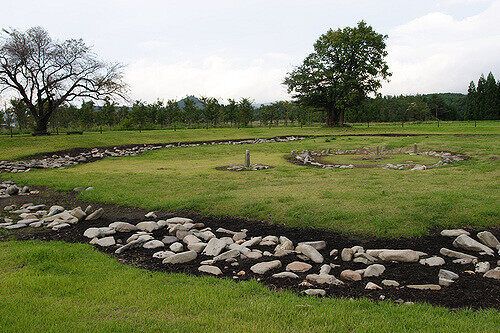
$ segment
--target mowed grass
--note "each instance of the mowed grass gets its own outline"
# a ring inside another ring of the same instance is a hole
[[[355,332],[497,332],[500,324],[500,312],[493,310],[472,311],[468,310],[453,311],[424,304],[399,305],[389,302],[373,302],[368,300],[322,299],[299,296],[290,292],[272,292],[256,281],[238,283],[228,279],[151,272],[123,265],[114,259],[93,249],[89,245],[54,242],[47,243],[34,241],[20,242],[0,242],[0,327],[3,332]]]
[[[108,159],[63,170],[47,170],[18,174],[3,175],[24,184],[46,185],[67,191],[80,186],[93,186],[95,190],[83,193],[83,198],[93,201],[144,207],[151,210],[194,211],[207,215],[248,217],[291,226],[334,229],[339,232],[372,236],[391,237],[424,235],[431,229],[472,226],[476,228],[498,226],[500,219],[500,171],[498,157],[500,153],[500,135],[484,135],[468,136],[441,135],[412,137],[337,137],[308,139],[301,142],[164,149],[133,157]],[[422,171],[385,170],[381,168],[329,170],[294,165],[284,159],[291,150],[316,149],[349,149],[382,146],[389,148],[410,147],[415,143],[422,149],[450,150],[471,156],[470,160],[444,167]],[[217,166],[243,162],[245,149],[250,149],[253,162],[271,165],[273,169],[254,172],[232,172],[215,170]]]
[[[321,162],[329,164],[342,164],[365,165],[383,165],[391,163],[394,164],[402,164],[400,163],[431,165],[437,163],[440,159],[436,157],[424,155],[395,154],[390,153],[388,154],[382,154],[378,156],[374,155],[358,154],[332,155],[322,156],[320,159]]]
[[[458,134],[500,134],[500,122],[490,121],[480,121],[475,128],[473,122],[441,122],[438,128],[436,122],[426,123],[408,123],[403,126],[396,123],[381,123],[371,124],[369,128],[364,124],[356,124],[351,127],[333,129],[322,127],[286,127],[266,128],[262,127],[248,128],[224,128],[192,129],[139,131],[109,131],[101,133],[87,132],[82,135],[54,135],[43,137],[34,137],[30,135],[17,135],[12,138],[6,135],[0,135],[0,160],[20,158],[39,153],[50,152],[78,147],[82,148],[145,143],[160,143],[190,141],[199,141],[233,139],[263,138],[288,135],[301,135],[308,136],[348,134],[393,133],[404,133],[411,134],[415,133]]]

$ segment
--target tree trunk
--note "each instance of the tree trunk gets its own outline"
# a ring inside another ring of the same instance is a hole
[[[46,135],[50,134],[48,132],[48,118],[44,117],[38,117],[34,120],[36,121],[35,129],[33,133],[34,136]]]
[[[334,127],[339,126],[340,120],[339,118],[340,114],[337,109],[333,108],[331,108],[327,110],[326,125],[329,127]]]

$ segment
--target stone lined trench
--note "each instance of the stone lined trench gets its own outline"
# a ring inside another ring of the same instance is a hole
[[[59,192],[46,188],[21,188],[9,182],[0,183],[0,224],[6,231],[2,239],[31,239],[89,243],[123,263],[151,270],[170,272],[181,272],[194,275],[211,275],[241,281],[257,279],[273,290],[292,290],[302,294],[351,298],[365,297],[375,300],[388,300],[402,304],[425,302],[450,308],[500,308],[499,229],[481,230],[463,229],[436,231],[425,237],[390,239],[351,237],[326,230],[293,228],[237,218],[220,218],[203,216],[190,212],[149,212],[136,208],[113,205],[90,206],[78,198],[76,193]]]

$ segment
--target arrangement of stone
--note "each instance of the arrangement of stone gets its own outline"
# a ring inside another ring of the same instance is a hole
[[[500,242],[490,231],[477,232],[477,239],[472,238],[469,232],[461,229],[443,230],[440,235],[453,238],[453,249],[442,247],[438,253],[427,253],[410,249],[366,249],[360,246],[339,249],[323,240],[304,241],[295,243],[284,235],[262,235],[250,237],[250,230],[229,230],[221,227],[213,229],[186,217],[159,219],[155,212],[146,213],[143,221],[135,224],[119,221],[104,226],[88,227],[82,234],[95,246],[113,249],[115,254],[120,255],[131,249],[150,251],[151,260],[161,260],[164,265],[197,265],[199,272],[205,274],[231,276],[235,279],[249,277],[279,279],[299,288],[307,295],[326,295],[326,287],[362,282],[366,291],[390,288],[406,288],[420,290],[438,291],[451,285],[462,275],[477,275],[483,278],[500,280]],[[91,207],[67,209],[60,206],[47,207],[43,204],[28,203],[18,207],[10,205],[3,208],[3,212],[9,216],[1,219],[0,227],[11,230],[28,227],[41,228],[51,228],[55,233],[78,223],[97,221],[104,213],[102,208],[93,211]],[[467,267],[474,264],[474,270],[463,269],[452,271],[441,268],[435,278],[425,283],[404,283],[390,279],[383,279],[387,264],[419,264],[423,267],[439,267],[448,262]],[[346,267],[350,262],[361,264],[365,268],[353,270]],[[374,277],[382,280],[379,284],[369,280]],[[249,267],[238,271],[238,266]],[[335,275],[332,270],[339,272]]]
[[[0,183],[0,199],[3,198],[7,198],[11,196],[15,196],[17,195],[24,196],[32,194],[37,194],[40,192],[38,191],[31,191],[29,187],[27,186],[22,187],[18,187],[14,182],[10,181],[5,181]]]
[[[237,171],[254,171],[270,169],[272,167],[268,165],[258,164],[252,164],[250,158],[250,151],[246,149],[245,158],[245,164],[241,165],[237,164],[233,164],[228,166],[216,168],[220,170]]]
[[[430,169],[446,165],[460,161],[466,160],[468,157],[465,155],[441,151],[428,151],[418,152],[416,146],[411,149],[406,148],[387,150],[381,150],[379,146],[374,150],[366,148],[347,150],[337,150],[332,152],[331,150],[313,151],[303,151],[299,153],[295,151],[291,151],[290,158],[292,162],[302,165],[307,165],[327,169],[332,169],[336,168],[345,169],[349,169],[357,167],[381,167],[386,169],[403,170],[407,169],[414,170],[423,170]],[[374,165],[338,164],[327,164],[322,162],[321,158],[326,156],[345,155],[365,155],[374,159],[391,154],[406,154],[410,156],[422,155],[440,158],[439,162],[429,165],[410,163],[392,164],[390,163]]]
[[[286,136],[288,137],[278,137],[266,139],[242,140],[212,141],[193,143],[155,144],[144,144],[136,146],[105,148],[79,149],[78,152],[60,153],[54,153],[50,155],[19,161],[0,161],[0,172],[27,172],[33,169],[65,168],[79,164],[91,162],[108,157],[115,157],[134,156],[145,152],[159,149],[179,147],[193,147],[207,145],[229,145],[252,144],[295,141],[304,139],[304,137]]]

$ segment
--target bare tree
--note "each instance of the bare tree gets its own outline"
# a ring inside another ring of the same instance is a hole
[[[24,32],[16,30],[4,30],[0,38],[0,93],[11,90],[20,95],[20,99],[25,103],[35,122],[35,134],[41,135],[48,134],[48,125],[51,117],[61,104],[78,99],[86,99],[103,100],[107,98],[113,99],[118,97],[125,98],[127,87],[123,80],[123,65],[119,63],[106,63],[98,59],[91,49],[80,39],[71,39],[60,42],[52,40],[46,30],[40,27],[33,27]]]

